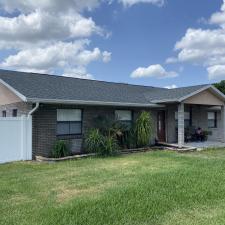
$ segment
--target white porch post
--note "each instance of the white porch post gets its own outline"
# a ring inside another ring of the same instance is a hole
[[[181,148],[183,147],[184,143],[184,103],[180,103],[178,106],[178,147]]]
[[[222,142],[225,142],[225,106],[224,104],[221,108],[221,118],[222,132]]]

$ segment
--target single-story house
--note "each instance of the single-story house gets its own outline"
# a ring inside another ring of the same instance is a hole
[[[82,151],[83,138],[87,131],[93,127],[93,119],[97,116],[102,115],[106,115],[112,118],[116,117],[127,122],[132,122],[137,116],[140,111],[145,110],[151,112],[154,123],[154,133],[152,141],[156,140],[169,143],[178,143],[180,147],[184,145],[184,135],[185,127],[191,126],[198,127],[210,131],[209,140],[225,142],[225,96],[212,85],[202,85],[170,89],[121,83],[117,83],[101,81],[40,74],[0,70],[0,116],[5,117],[14,117],[24,115],[32,115],[32,142],[33,156],[37,155],[48,156],[52,150],[55,142],[62,139],[67,141],[70,147],[71,151],[76,152]]]

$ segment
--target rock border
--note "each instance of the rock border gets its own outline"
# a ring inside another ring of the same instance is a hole
[[[36,156],[36,161],[41,162],[56,162],[69,160],[78,159],[92,157],[92,156],[96,156],[96,154],[95,153],[91,153],[89,154],[83,154],[70,156],[59,158],[49,158],[41,156]]]
[[[41,162],[57,162],[71,160],[85,158],[96,156],[98,155],[95,153],[89,153],[87,154],[82,154],[70,156],[59,158],[51,158],[40,156],[36,156],[36,161]],[[141,148],[129,149],[125,149],[117,151],[121,154],[121,155],[134,153],[138,153],[150,151],[154,151],[159,149],[159,147],[155,146],[151,147]]]

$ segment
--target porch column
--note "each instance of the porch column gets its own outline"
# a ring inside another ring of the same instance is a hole
[[[221,108],[221,121],[222,135],[222,142],[225,142],[225,106],[224,104]]]
[[[184,143],[184,103],[180,103],[178,106],[178,147],[181,148],[183,147]]]

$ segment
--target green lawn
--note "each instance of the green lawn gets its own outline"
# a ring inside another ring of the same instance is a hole
[[[96,158],[50,164],[33,162],[23,162],[0,165],[0,224],[9,225],[19,224],[24,225],[68,225],[72,224],[87,225],[135,225],[179,225],[209,225],[225,224],[225,148],[200,152],[180,154],[175,152],[160,151],[128,155],[109,158]]]

